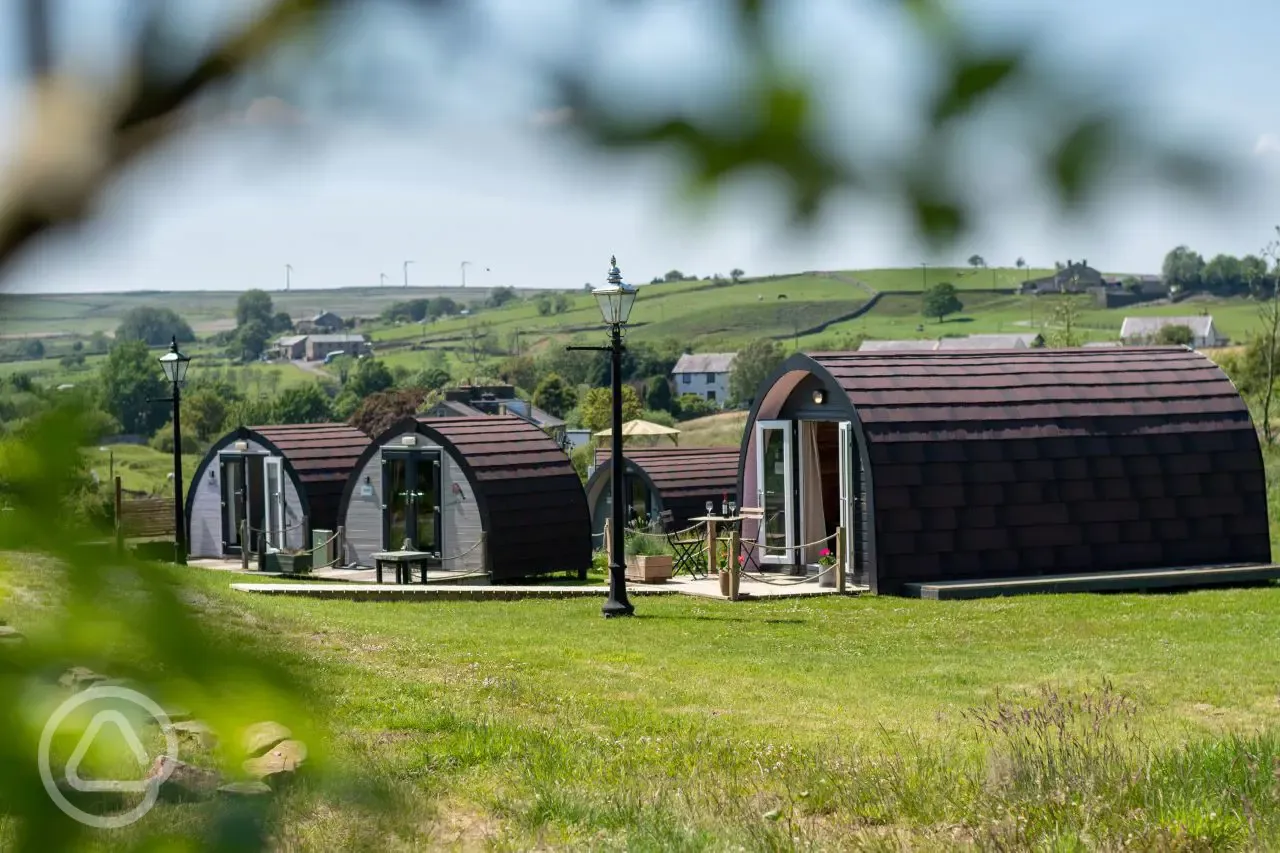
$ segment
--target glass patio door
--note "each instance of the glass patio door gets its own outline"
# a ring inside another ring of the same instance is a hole
[[[409,466],[410,457],[406,454],[386,454],[383,459],[384,493],[387,503],[384,509],[384,520],[385,526],[384,547],[391,550],[398,550],[409,537],[409,509],[410,503]]]
[[[440,553],[440,524],[439,477],[440,461],[437,455],[416,454],[410,458],[413,471],[413,529],[410,537],[419,552]]]
[[[384,547],[390,550],[400,550],[408,541],[410,550],[441,554],[442,522],[440,501],[441,459],[438,452],[388,452],[383,455],[384,494],[387,502],[384,507]]]
[[[264,528],[267,539],[266,545],[267,551],[277,551],[285,548],[285,504],[282,459],[278,457],[270,457],[264,460],[263,496],[265,509],[264,518]]]
[[[756,438],[757,478],[760,505],[764,511],[759,535],[761,563],[793,564],[794,534],[794,501],[795,463],[792,438],[792,421],[758,421]]]
[[[237,551],[242,547],[241,534],[242,523],[246,516],[245,471],[243,456],[222,455],[219,460],[220,472],[223,533],[224,552]]]
[[[851,422],[843,421],[839,423],[838,443],[839,451],[839,490],[840,524],[844,532],[843,552],[846,577],[853,578],[856,573],[855,524],[858,498],[855,489],[854,468],[858,461],[854,441],[854,435]]]

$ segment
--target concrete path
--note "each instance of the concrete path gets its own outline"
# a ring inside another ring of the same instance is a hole
[[[352,600],[509,600],[536,598],[604,598],[608,586],[601,584],[571,586],[551,584],[517,585],[414,584],[410,585],[354,583],[303,582],[291,584],[232,583],[232,589],[254,594]],[[727,601],[720,593],[718,580],[689,580],[684,578],[660,584],[627,584],[628,596],[681,595]],[[837,595],[835,589],[821,587],[815,582],[785,586],[778,586],[747,580],[740,584],[740,600],[787,599]],[[864,590],[850,589],[850,595]]]

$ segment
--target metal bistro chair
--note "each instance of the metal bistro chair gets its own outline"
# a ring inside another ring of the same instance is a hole
[[[674,577],[685,571],[694,579],[706,577],[706,564],[702,557],[702,537],[694,533],[685,533],[676,529],[673,513],[669,510],[663,510],[660,514],[662,526],[674,554],[672,576]]]

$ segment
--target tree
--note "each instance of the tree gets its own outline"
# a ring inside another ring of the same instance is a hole
[[[265,350],[270,339],[270,329],[268,324],[256,319],[240,326],[237,330],[235,338],[235,354],[247,362],[258,358]]]
[[[559,418],[564,418],[567,413],[577,405],[577,394],[573,387],[567,384],[558,374],[548,373],[542,380],[534,391],[532,401],[535,406]]]
[[[1228,295],[1246,289],[1241,260],[1231,255],[1218,254],[1206,264],[1203,273],[1203,280],[1205,285],[1210,291],[1220,295]]]
[[[1276,349],[1280,346],[1280,263],[1280,238],[1269,243],[1262,252],[1262,257],[1271,262],[1272,270],[1267,297],[1259,307],[1259,318],[1262,322],[1263,334],[1259,336],[1264,353],[1263,399],[1261,417],[1265,442],[1270,446],[1275,439],[1270,416],[1272,408],[1277,370],[1277,360],[1280,356]],[[1280,236],[1280,226],[1276,226],[1275,232]]]
[[[1079,321],[1079,310],[1076,298],[1068,297],[1061,298],[1054,307],[1050,323],[1052,327],[1045,340],[1051,347],[1060,348],[1071,348],[1080,346],[1082,341],[1078,331]]]
[[[612,413],[612,388],[602,388],[591,388],[584,397],[581,405],[583,426],[594,433],[611,427]],[[630,385],[623,384],[622,389],[622,423],[639,418],[644,409],[634,388]]]
[[[363,358],[358,361],[355,367],[347,377],[343,390],[344,394],[350,393],[358,399],[362,399],[370,395],[390,389],[395,383],[394,377],[388,367],[383,362],[373,358]]]
[[[403,383],[405,387],[423,389],[429,391],[437,391],[449,385],[452,380],[451,374],[447,370],[440,367],[427,367],[412,376]]]
[[[679,270],[674,269],[669,271],[664,275],[663,280],[667,282],[676,282],[685,280],[687,276]]]
[[[567,312],[573,308],[574,302],[571,296],[566,293],[557,293],[554,297],[554,313],[559,314]]]
[[[115,333],[116,340],[140,340],[153,347],[168,345],[175,336],[180,343],[193,342],[196,338],[191,326],[170,308],[146,306],[139,306],[125,313]]]
[[[1190,327],[1179,324],[1177,325],[1167,325],[1160,328],[1153,338],[1153,343],[1164,345],[1172,345],[1191,346],[1194,340],[1194,334]]]
[[[1173,292],[1198,289],[1201,285],[1205,264],[1203,257],[1181,244],[1167,254],[1162,265],[1162,276]]]
[[[493,288],[485,302],[486,307],[495,308],[499,308],[518,298],[514,288],[509,286],[502,286]]]
[[[983,257],[977,254],[972,254],[968,260],[968,264],[975,269],[986,267],[986,263]]]
[[[45,348],[41,340],[34,338],[25,338],[20,341],[18,345],[18,351],[22,359],[27,360],[36,360],[43,359],[45,355]]]
[[[265,328],[269,330],[273,323],[273,306],[271,296],[261,289],[251,289],[242,293],[237,300],[235,317],[237,327],[243,327],[252,322],[257,321]]]
[[[647,385],[646,404],[649,409],[659,411],[671,412],[673,407],[673,397],[669,381],[665,376],[654,376]]]
[[[504,381],[527,391],[533,390],[537,385],[537,370],[533,358],[529,356],[513,356],[502,362],[497,369],[498,376]]]
[[[925,316],[936,317],[941,323],[947,315],[960,312],[964,306],[958,297],[955,287],[950,283],[942,282],[930,287],[924,294],[922,302],[922,312]]]
[[[270,328],[274,332],[289,332],[293,330],[294,326],[291,316],[287,312],[281,311],[275,313],[272,319]]]
[[[541,316],[547,316],[551,314],[554,306],[551,298],[545,294],[540,294],[534,301],[537,312]]]
[[[739,268],[735,268],[730,271],[730,277],[734,283],[738,283],[745,276],[745,272]]]
[[[413,415],[419,411],[428,393],[424,388],[408,388],[384,391],[372,394],[362,400],[350,417],[349,424],[372,437],[376,437],[402,419]]]
[[[758,388],[778,367],[786,359],[786,354],[780,343],[764,338],[758,338],[739,350],[733,362],[729,384],[730,398],[740,404],[747,404],[753,401]]]
[[[223,394],[211,389],[203,389],[182,396],[182,421],[185,433],[188,429],[199,441],[208,441],[225,431],[224,427],[227,419],[229,398]]]
[[[168,420],[169,409],[166,405],[155,401],[168,396],[170,390],[158,362],[142,340],[120,341],[112,348],[99,373],[99,384],[102,409],[115,417],[125,432],[149,437]]]
[[[683,421],[711,415],[720,411],[717,405],[693,393],[687,393],[681,395],[675,402],[673,406],[679,419]]]
[[[1268,270],[1266,261],[1257,255],[1249,254],[1240,259],[1240,272],[1241,278],[1250,295],[1256,299],[1265,299],[1269,297],[1270,293],[1266,283],[1268,278]]]
[[[474,371],[478,371],[487,359],[491,336],[491,330],[489,322],[479,322],[472,319],[467,325],[464,334],[464,349],[460,356],[469,363]]]
[[[276,400],[273,407],[275,420],[280,423],[292,424],[325,423],[333,419],[332,405],[329,398],[317,383],[307,383],[285,389]]]
[[[435,320],[440,317],[456,315],[460,310],[456,301],[446,296],[441,296],[430,301],[426,309],[426,318]]]
[[[1022,270],[1027,267],[1027,263],[1025,259],[1021,256],[1016,259],[1015,265],[1017,269]]]

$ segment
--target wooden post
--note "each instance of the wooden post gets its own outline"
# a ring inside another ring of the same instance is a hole
[[[716,523],[713,519],[706,522],[707,529],[708,567],[708,577],[714,577],[718,575]]]
[[[247,519],[242,519],[240,525],[240,535],[239,537],[241,549],[242,565],[242,570],[247,571],[249,566],[249,555],[250,545],[248,539],[249,527]]]
[[[740,553],[740,541],[737,529],[731,527],[729,535],[727,558],[730,572],[730,601],[736,601],[739,597],[740,571],[738,560]]]
[[[838,594],[844,594],[846,591],[845,538],[843,527],[838,527],[836,533],[836,546],[835,553],[836,557],[835,568],[835,586]]]
[[[612,554],[612,542],[611,519],[606,518],[604,522],[603,531],[604,547],[604,551],[606,555]]]
[[[266,567],[266,536],[265,531],[260,533],[257,539],[257,562],[259,571],[265,571]],[[246,520],[246,528],[248,525]]]
[[[336,559],[334,563],[335,568],[345,565],[345,525],[339,525],[336,531],[335,549],[336,555]]]
[[[121,478],[117,476],[114,479],[114,510],[115,530],[117,549],[118,555],[123,555],[124,551],[124,532],[122,524],[122,485]]]

